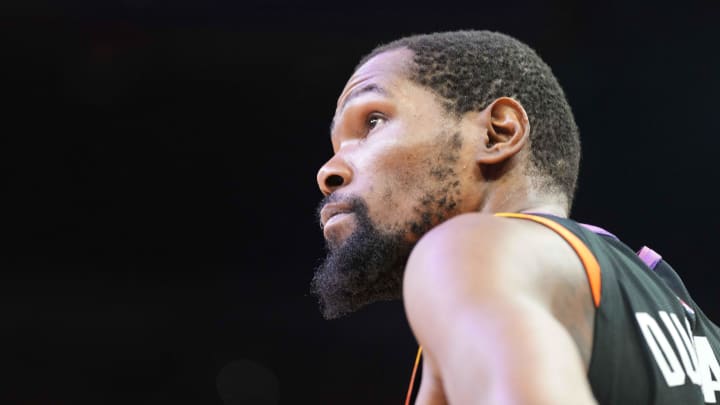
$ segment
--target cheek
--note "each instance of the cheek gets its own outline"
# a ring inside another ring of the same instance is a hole
[[[438,145],[416,146],[411,147],[400,147],[376,160],[371,170],[375,175],[370,186],[369,204],[371,218],[392,228],[421,227],[429,222],[436,222],[443,218],[456,207],[459,194],[459,184],[455,167],[456,160],[442,154],[438,155]]]

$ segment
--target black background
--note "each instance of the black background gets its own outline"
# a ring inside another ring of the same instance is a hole
[[[16,0],[3,2],[0,24],[2,162],[4,170],[2,278],[0,282],[0,392],[6,404],[223,404],[215,388],[217,373],[233,360],[250,359],[271,368],[279,380],[281,404],[401,404],[417,350],[398,302],[377,303],[343,320],[324,321],[307,289],[314,267],[325,252],[314,212],[320,197],[314,173],[331,154],[328,131],[336,100],[358,58],[377,44],[407,34],[459,28],[499,29],[532,45],[554,69],[574,109],[583,140],[584,156],[574,218],[608,228],[637,249],[645,243],[664,255],[681,274],[694,297],[712,319],[720,319],[717,297],[717,232],[720,222],[717,206],[720,69],[720,4],[717,0],[673,2],[412,2],[170,1],[134,0],[45,2]]]

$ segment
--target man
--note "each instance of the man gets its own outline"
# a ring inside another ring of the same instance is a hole
[[[421,381],[414,404],[690,404],[717,403],[720,386],[720,333],[692,300],[669,264],[649,248],[634,252],[609,232],[568,219],[577,180],[580,157],[579,133],[564,93],[548,65],[528,46],[505,34],[485,31],[456,31],[406,37],[378,47],[362,59],[341,93],[330,130],[334,155],[320,169],[316,179],[325,198],[318,211],[329,253],[311,283],[326,319],[341,317],[377,300],[402,299],[422,356]]]

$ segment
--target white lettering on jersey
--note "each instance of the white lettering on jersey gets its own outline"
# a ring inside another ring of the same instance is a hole
[[[698,361],[694,344],[691,340],[692,333],[690,332],[689,323],[686,319],[688,330],[682,327],[676,314],[673,313],[669,315],[664,311],[660,311],[659,315],[665,325],[671,336],[677,349],[685,371],[692,383],[699,385],[701,384],[700,376],[698,370]]]
[[[720,365],[707,338],[703,336],[693,336],[689,322],[684,316],[684,327],[676,314],[659,311],[658,315],[672,339],[674,345],[671,344],[657,320],[647,313],[639,312],[635,314],[639,327],[660,371],[669,387],[673,387],[685,384],[686,375],[692,384],[700,385],[703,393],[705,403],[717,403],[716,395],[720,390]]]
[[[702,376],[702,389],[706,403],[717,403],[716,392],[720,391],[720,366],[707,338],[700,336],[695,336],[695,342],[698,358],[700,362],[700,372]]]
[[[682,385],[685,381],[685,374],[675,353],[672,349],[668,340],[655,319],[645,312],[636,313],[636,319],[639,325],[643,335],[668,386],[671,387]]]

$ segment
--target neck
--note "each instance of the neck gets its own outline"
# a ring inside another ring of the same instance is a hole
[[[531,183],[528,178],[524,178],[523,181],[517,181],[497,182],[491,185],[487,191],[486,196],[479,212],[487,213],[510,212],[544,213],[561,217],[568,217],[567,202],[566,198],[559,193],[543,192],[539,192]]]

